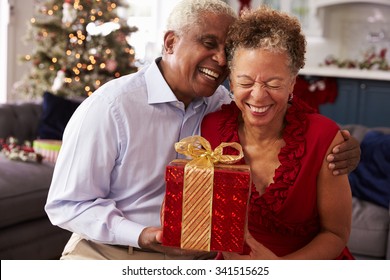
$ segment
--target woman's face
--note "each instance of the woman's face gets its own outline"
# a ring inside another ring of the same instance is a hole
[[[261,49],[248,49],[240,48],[236,50],[233,59],[233,65],[230,77],[231,86],[236,104],[242,112],[242,115],[246,125],[257,126],[266,126],[280,123],[284,118],[288,105],[289,96],[293,91],[295,80],[295,76],[291,74],[287,53],[283,52],[273,52]]]

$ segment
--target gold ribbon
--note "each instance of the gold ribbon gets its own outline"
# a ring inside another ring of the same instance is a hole
[[[175,148],[177,152],[193,159],[185,165],[184,174],[183,201],[181,239],[181,248],[195,250],[210,251],[212,210],[214,172],[214,163],[234,164],[244,157],[241,145],[235,142],[229,143],[223,142],[213,151],[209,142],[204,138],[200,136],[191,136],[181,140],[180,142],[175,143]],[[239,151],[239,155],[224,155],[222,150],[226,147],[231,147]]]

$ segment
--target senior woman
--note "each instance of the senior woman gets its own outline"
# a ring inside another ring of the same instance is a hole
[[[222,142],[240,142],[244,151],[244,162],[250,165],[253,183],[248,216],[248,231],[246,239],[247,248],[244,254],[223,253],[224,259],[354,259],[346,246],[349,237],[351,224],[351,193],[347,175],[333,176],[327,166],[326,157],[334,146],[344,141],[336,122],[316,113],[292,94],[298,72],[304,65],[304,59],[306,42],[298,20],[284,13],[263,6],[257,9],[245,12],[229,31],[227,45],[228,62],[231,71],[230,78],[230,85],[235,100],[229,105],[223,105],[222,110],[206,116],[202,124],[202,134],[214,148]],[[228,154],[234,150],[226,150]]]

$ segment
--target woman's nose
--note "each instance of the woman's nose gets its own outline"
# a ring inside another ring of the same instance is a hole
[[[259,99],[262,98],[268,94],[265,86],[262,84],[258,82],[255,82],[252,88],[252,89],[251,93],[252,97]]]

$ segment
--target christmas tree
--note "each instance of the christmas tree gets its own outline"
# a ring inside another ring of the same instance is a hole
[[[131,33],[137,31],[137,27],[129,27],[124,19],[118,16],[118,9],[127,7],[122,1],[110,0],[106,1],[100,0],[58,0],[44,1],[40,0],[35,3],[36,11],[29,25],[27,40],[34,43],[33,53],[22,58],[23,61],[31,62],[31,69],[27,76],[16,85],[16,90],[29,98],[39,98],[46,91],[68,98],[84,98],[90,95],[100,86],[110,80],[136,71],[134,50],[129,43]]]

